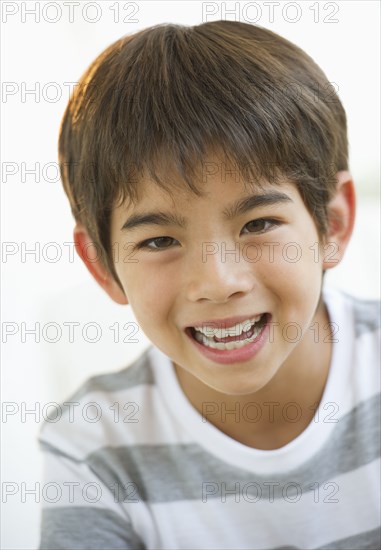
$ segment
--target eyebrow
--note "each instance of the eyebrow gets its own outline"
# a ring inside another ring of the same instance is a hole
[[[289,202],[294,202],[287,194],[280,192],[275,191],[262,194],[250,195],[239,200],[223,210],[223,214],[226,219],[230,220],[255,208]],[[172,212],[159,212],[136,213],[132,215],[123,225],[121,231],[131,231],[142,226],[178,226],[184,229],[187,227],[187,218]]]

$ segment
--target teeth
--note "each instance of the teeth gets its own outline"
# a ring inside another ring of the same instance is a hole
[[[231,327],[227,329],[210,326],[205,327],[201,326],[193,328],[209,338],[215,336],[218,338],[222,338],[230,336],[239,336],[243,332],[249,330],[253,324],[257,322],[261,319],[262,315],[259,315],[253,318],[248,319]]]
[[[233,341],[225,343],[221,342],[217,342],[207,337],[203,334],[199,332],[195,332],[195,337],[197,341],[206,346],[214,349],[225,350],[239,349],[240,348],[255,340],[263,329],[264,327],[254,327],[252,336],[243,340],[238,341]]]

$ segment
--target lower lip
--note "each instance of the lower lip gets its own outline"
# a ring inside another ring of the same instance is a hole
[[[187,331],[187,335],[200,352],[209,359],[220,364],[229,364],[248,361],[254,357],[261,349],[263,347],[268,336],[271,317],[269,317],[261,332],[254,341],[239,349],[227,350],[220,350],[208,347],[203,345],[193,338],[191,334]]]

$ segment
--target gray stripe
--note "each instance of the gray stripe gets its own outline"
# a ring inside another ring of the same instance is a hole
[[[131,549],[142,550],[146,548],[139,536],[133,531],[132,526],[124,522],[115,514],[106,509],[93,509],[85,507],[73,507],[42,509],[41,536],[39,550],[65,550],[69,549],[74,550],[104,550],[105,548],[115,550],[126,550]],[[381,546],[381,528],[376,529],[353,536],[337,540],[322,546],[318,547],[314,550],[378,550]],[[274,550],[299,550],[298,546],[281,546]]]
[[[380,300],[367,300],[358,298],[343,292],[348,300],[351,302],[354,312],[355,333],[357,338],[358,337],[365,333],[374,331],[380,328],[381,322],[381,304]]]
[[[198,444],[154,445],[143,445],[112,447],[104,447],[88,455],[85,461],[106,486],[120,489],[118,502],[134,499],[153,502],[167,502],[186,499],[201,500],[207,489],[205,483],[215,484],[218,490],[214,495],[207,493],[208,498],[220,498],[221,483],[225,483],[226,491],[235,489],[236,483],[243,484],[252,483],[247,488],[247,494],[254,499],[261,495],[265,499],[269,494],[269,483],[274,483],[274,499],[284,498],[284,486],[296,482],[295,495],[299,486],[303,494],[313,490],[316,482],[320,485],[340,475],[368,464],[380,456],[380,395],[378,394],[359,405],[338,421],[328,443],[307,462],[301,466],[286,473],[275,472],[267,475],[257,475],[229,464],[209,453]],[[293,497],[293,487],[289,486],[287,492],[288,499]],[[327,488],[323,497],[329,497],[334,488]]]
[[[67,459],[78,464],[85,463],[86,463],[86,460],[81,460],[58,449],[53,445],[46,441],[39,439],[38,441],[39,447],[41,451],[53,454]]]
[[[103,392],[112,392],[130,388],[138,385],[147,384],[154,384],[154,379],[148,356],[149,348],[147,348],[131,365],[118,372],[99,375],[89,378],[74,396],[79,399],[90,393],[98,391]]]
[[[113,550],[144,549],[145,545],[134,531],[130,523],[126,522],[113,512],[107,509],[76,506],[60,507],[53,509],[42,509],[40,550],[68,550],[103,550],[108,549]]]
[[[379,550],[381,547],[381,528],[377,528],[351,537],[338,540],[328,544],[320,547],[315,550]]]
[[[317,547],[313,550],[379,550],[381,546],[381,532],[380,528],[376,528],[376,529],[368,531],[349,537],[333,541],[325,545]],[[294,546],[282,546],[274,549],[275,550],[301,550],[300,547]]]
[[[85,507],[73,507],[42,509],[41,536],[39,550],[68,550],[88,550],[103,549],[124,550],[133,549],[142,550],[146,547],[139,536],[133,531],[132,526],[124,522],[115,514],[106,509],[93,509]],[[378,550],[381,546],[381,528],[376,529],[353,536],[337,540],[316,548],[315,550]],[[281,546],[274,550],[301,550],[296,546]]]
[[[112,392],[119,391],[141,385],[154,385],[154,377],[148,356],[148,347],[131,365],[118,372],[111,373],[94,376],[88,379],[72,396],[65,400],[65,402],[78,402],[88,394],[95,392]],[[54,408],[42,425],[41,432],[48,425],[54,424],[57,414]],[[61,401],[62,418],[69,413],[69,409]]]

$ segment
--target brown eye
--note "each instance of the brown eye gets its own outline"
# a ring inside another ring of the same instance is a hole
[[[249,228],[250,229],[256,231],[261,231],[265,228],[266,220],[262,219],[258,220],[254,220],[248,223],[247,225]]]
[[[274,227],[280,225],[281,222],[277,221],[277,220],[261,218],[262,219],[253,220],[249,222],[244,226],[248,228],[250,234],[251,233],[262,233],[268,231]]]
[[[172,237],[162,236],[164,237],[159,237],[151,239],[146,240],[138,244],[137,248],[141,249],[145,248],[151,251],[164,250],[170,247],[170,246],[175,239],[171,238]],[[155,246],[150,246],[150,243],[155,243]]]

